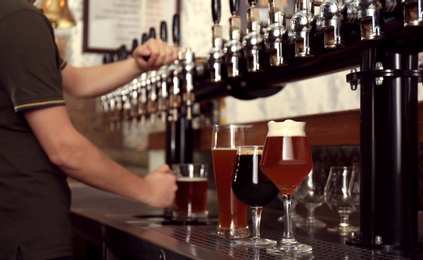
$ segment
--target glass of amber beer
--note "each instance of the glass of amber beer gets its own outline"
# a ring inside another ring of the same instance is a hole
[[[205,164],[198,164],[187,163],[183,164],[172,164],[172,170],[177,179],[178,189],[175,196],[175,201],[172,216],[174,220],[181,221],[187,221],[202,220],[206,219],[208,215],[207,198],[207,191],[208,183],[207,168]]]
[[[232,190],[232,175],[235,165],[237,153],[237,147],[241,145],[252,145],[254,141],[253,130],[253,125],[231,125],[216,125],[213,127],[211,151],[212,151],[212,157],[218,202],[218,207],[219,211],[218,216],[217,235],[220,237],[235,239],[248,237],[249,233],[247,217],[247,212],[248,206],[237,199]]]
[[[263,172],[278,188],[283,200],[285,219],[283,236],[274,249],[280,252],[289,253],[304,253],[312,251],[312,247],[299,242],[294,238],[293,233],[291,214],[291,198],[294,191],[303,179],[309,174],[312,169],[312,161],[309,144],[305,132],[305,122],[298,122],[291,120],[286,120],[282,122],[276,122],[272,121],[268,122],[268,130],[264,145],[263,154],[261,159],[260,166]]]

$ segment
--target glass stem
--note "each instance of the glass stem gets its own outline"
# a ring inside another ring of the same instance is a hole
[[[306,223],[311,225],[312,224],[315,222],[315,209],[316,207],[314,203],[306,203],[307,212]]]
[[[349,227],[350,226],[349,221],[349,214],[340,214],[340,222],[339,226],[343,228]]]
[[[260,237],[260,226],[262,211],[262,207],[257,206],[255,207],[251,207],[252,217],[253,231],[252,238],[255,239],[259,239]]]
[[[293,233],[292,221],[291,212],[291,200],[292,196],[289,194],[283,194],[282,196],[284,209],[285,219],[284,226],[283,239],[290,239],[294,238]]]

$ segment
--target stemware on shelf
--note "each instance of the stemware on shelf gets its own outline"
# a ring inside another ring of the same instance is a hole
[[[295,192],[298,202],[304,205],[307,210],[307,216],[302,221],[298,221],[295,223],[296,227],[306,230],[311,232],[316,230],[321,229],[326,227],[326,223],[320,220],[315,217],[315,209],[320,206],[324,203],[324,190],[328,176],[328,174],[324,167],[323,163],[314,163],[312,171],[308,175],[298,186]]]
[[[291,197],[296,187],[309,173],[312,168],[312,161],[309,144],[305,132],[305,122],[298,122],[291,120],[286,120],[282,122],[269,121],[268,126],[268,130],[264,146],[263,154],[260,165],[263,172],[278,188],[283,198],[284,213],[286,217],[286,221],[284,221],[284,230],[282,238],[275,247],[269,248],[269,251],[277,251],[292,254],[298,254],[312,251],[312,247],[296,240],[293,234],[293,229],[291,215]]]
[[[240,239],[236,240],[236,243],[241,245],[258,247],[262,247],[276,244],[275,240],[260,237],[260,228],[261,216],[263,207],[275,199],[279,192],[276,186],[264,175],[259,166],[260,160],[262,156],[263,149],[263,145],[255,145],[253,146],[239,146],[237,152],[237,158],[232,179],[232,189],[236,197],[241,201],[250,206],[252,218],[252,237]]]
[[[346,235],[350,233],[358,230],[359,228],[350,224],[349,221],[350,214],[352,214],[355,210],[351,203],[350,197],[348,191],[348,189],[353,171],[353,166],[331,166],[330,169],[328,179],[325,188],[324,197],[325,195],[325,200],[330,209],[337,211],[340,217],[340,221],[338,225],[334,227],[328,228],[328,231],[334,232],[338,232],[342,235]]]

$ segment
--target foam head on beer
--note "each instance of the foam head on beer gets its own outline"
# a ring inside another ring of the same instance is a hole
[[[267,136],[306,136],[305,131],[305,122],[300,122],[288,119],[282,122],[269,121],[268,124],[268,131]]]

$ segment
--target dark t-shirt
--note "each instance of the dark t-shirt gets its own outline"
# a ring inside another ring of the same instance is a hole
[[[43,14],[25,0],[0,0],[0,7],[0,259],[15,259],[18,247],[22,251],[23,259],[47,259],[72,255],[71,230],[69,219],[70,192],[65,175],[51,163],[39,144],[21,111],[27,109],[36,109],[56,105],[64,105],[64,101],[61,86],[61,60],[55,44],[54,34],[50,24]]]

